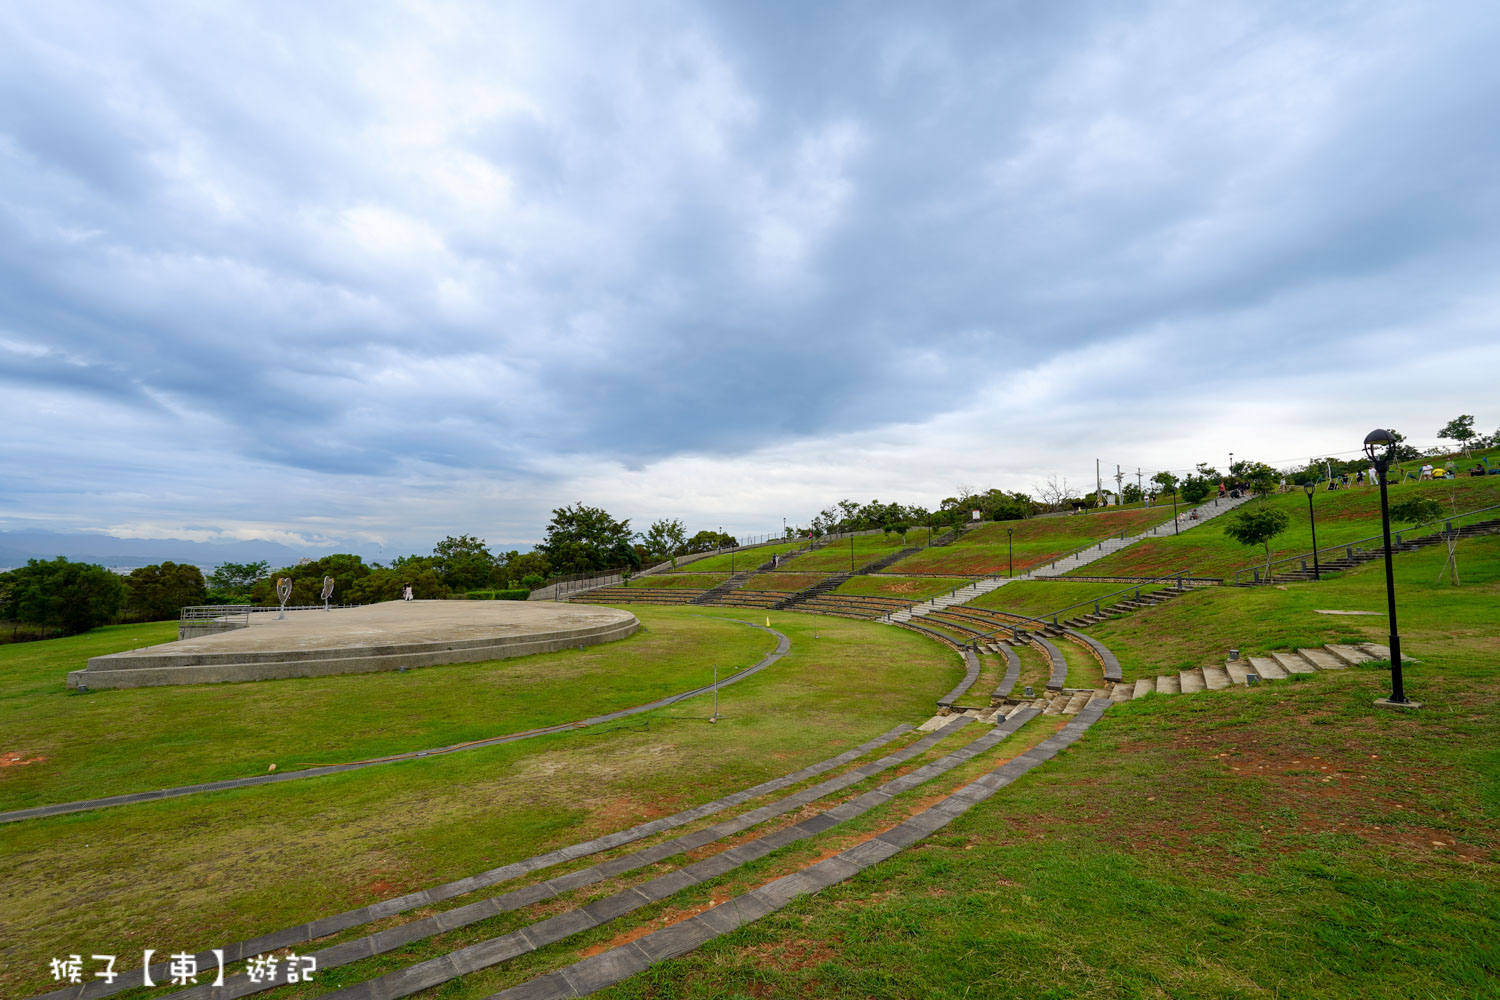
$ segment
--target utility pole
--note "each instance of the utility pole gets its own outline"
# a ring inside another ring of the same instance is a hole
[[[1100,460],[1096,458],[1096,506],[1102,505],[1103,498],[1102,495],[1102,480],[1100,470]]]
[[[1116,501],[1118,505],[1122,500],[1122,487],[1124,475],[1119,464],[1117,464],[1117,469],[1116,476],[1117,486]]]

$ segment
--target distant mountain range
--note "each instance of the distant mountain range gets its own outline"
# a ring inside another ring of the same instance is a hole
[[[96,563],[110,568],[130,569],[167,561],[196,565],[207,570],[226,562],[246,563],[265,560],[273,569],[295,564],[301,557],[317,558],[326,552],[302,552],[283,544],[263,539],[229,542],[200,542],[178,539],[120,538],[101,533],[63,533],[28,531],[0,531],[0,570],[23,565],[31,558],[50,559],[61,556],[73,561]]]

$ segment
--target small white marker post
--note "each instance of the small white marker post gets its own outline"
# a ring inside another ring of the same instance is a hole
[[[718,687],[718,666],[714,667],[714,687],[713,691],[714,699],[714,709],[713,716],[710,721],[716,723],[717,719],[719,715],[718,710],[717,687]]]

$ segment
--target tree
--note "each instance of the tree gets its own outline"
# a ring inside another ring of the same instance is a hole
[[[1461,415],[1448,422],[1438,433],[1439,438],[1454,440],[1465,451],[1465,456],[1469,458],[1469,451],[1468,442],[1475,438],[1474,423],[1474,415]]]
[[[1444,514],[1442,505],[1431,497],[1419,495],[1411,495],[1390,506],[1390,519],[1399,523],[1417,524],[1435,521]]]
[[[1279,477],[1274,469],[1262,462],[1243,460],[1231,466],[1230,475],[1233,484],[1250,490],[1258,495],[1265,496],[1275,491]]]
[[[405,585],[411,583],[415,599],[443,599],[451,593],[433,567],[413,560],[403,568],[391,567],[380,567],[363,576],[353,580],[346,591],[334,591],[341,603],[367,604],[400,599]]]
[[[622,568],[638,568],[640,561],[631,544],[632,535],[628,520],[617,520],[600,508],[587,507],[581,501],[573,505],[554,509],[545,540],[537,549],[546,555],[554,570],[563,573]]]
[[[1181,498],[1188,503],[1197,503],[1207,498],[1213,488],[1212,482],[1207,478],[1197,475],[1191,475],[1182,480],[1180,488]]]
[[[4,616],[12,620],[58,630],[65,635],[78,634],[113,621],[118,614],[126,588],[120,577],[101,566],[75,562],[59,557],[49,561],[31,559],[26,565],[9,572],[9,586],[1,589],[5,594]]]
[[[1170,492],[1175,494],[1179,484],[1179,479],[1169,471],[1160,471],[1151,476],[1151,482],[1157,485],[1163,493]]]
[[[1253,508],[1244,508],[1237,512],[1234,518],[1224,527],[1224,533],[1243,545],[1250,546],[1262,544],[1266,555],[1266,573],[1269,580],[1271,557],[1270,541],[1285,530],[1291,521],[1285,510],[1258,502]]]
[[[460,592],[484,588],[492,583],[499,565],[483,539],[465,534],[455,537],[449,535],[435,545],[433,554],[434,566],[438,576],[447,588]]]
[[[287,577],[293,581],[293,592],[287,603],[291,606],[309,606],[321,604],[322,581],[325,576],[333,576],[335,583],[333,602],[342,604],[350,594],[354,583],[372,572],[372,568],[364,564],[360,556],[352,554],[332,554],[316,560],[305,560],[294,566],[283,568],[256,583],[250,592],[253,603],[273,605],[278,603],[274,588],[276,578]]]
[[[686,541],[685,525],[678,519],[662,519],[652,523],[648,531],[638,536],[646,553],[646,558],[654,562],[660,562],[675,557],[683,552]]]
[[[168,561],[161,564],[137,568],[131,572],[125,580],[127,590],[126,609],[128,614],[140,621],[158,621],[178,618],[182,607],[205,604],[207,600],[204,578],[198,566],[178,564]]]
[[[1043,484],[1033,484],[1033,494],[1038,505],[1045,511],[1054,511],[1066,509],[1073,496],[1071,489],[1065,477],[1060,480],[1055,474],[1048,477]]]
[[[730,535],[711,530],[704,530],[697,533],[686,541],[683,550],[685,554],[697,553],[714,551],[723,548],[735,546],[736,540]]]
[[[1144,492],[1138,484],[1127,484],[1123,487],[1122,494],[1122,502],[1126,504],[1141,502],[1144,498]]]
[[[231,600],[246,600],[254,584],[267,576],[269,568],[266,560],[252,563],[221,563],[207,579],[207,587],[226,598],[223,603],[227,603]]]

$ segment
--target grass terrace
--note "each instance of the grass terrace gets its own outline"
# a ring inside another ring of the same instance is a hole
[[[908,577],[880,574],[852,576],[833,591],[840,594],[899,598],[914,601],[921,601],[950,591],[969,582],[962,578],[922,577]]]
[[[1080,602],[1093,601],[1118,592],[1129,584],[1118,582],[1059,582],[1024,580],[1008,584],[972,600],[967,603],[975,607],[1036,617],[1047,615]],[[1152,585],[1141,588],[1144,594],[1161,587]],[[1130,595],[1127,593],[1107,601],[1105,606]],[[1092,607],[1071,610],[1068,615],[1075,615]]]
[[[753,575],[746,583],[743,589],[750,590],[796,592],[812,586],[826,578],[826,573],[771,572]]]
[[[926,544],[927,532],[925,528],[911,528],[904,541],[900,535],[879,533],[861,534],[852,536],[852,566],[856,569],[903,549]],[[823,574],[851,571],[851,538],[831,540],[821,548],[798,556],[785,565],[798,572],[817,572]]]
[[[989,523],[969,530],[954,544],[924,550],[902,560],[890,567],[892,573],[941,573],[973,576],[1005,574],[1009,568],[1007,529],[1013,530],[1015,572],[1019,574],[1073,550],[1125,531],[1133,535],[1172,518],[1171,507],[1130,510],[1109,509],[1090,514],[1068,515]]]
[[[722,552],[690,561],[679,560],[679,566],[663,574],[698,573],[719,573],[742,572],[753,569],[772,559],[774,554],[785,554],[804,547],[809,543],[803,539]]]
[[[668,573],[664,572],[631,579],[623,585],[627,587],[649,589],[697,589],[706,590],[721,584],[730,578],[730,573]]]
[[[1190,568],[1195,576],[1232,576],[1234,571],[1265,563],[1262,550],[1241,545],[1223,533],[1224,520],[1217,520],[1176,535],[1144,540],[1073,571],[1078,576],[1155,576]],[[1381,528],[1378,486],[1334,491],[1321,490],[1313,497],[1319,547],[1328,547],[1380,534]],[[1444,509],[1462,511],[1500,504],[1500,476],[1480,478],[1462,478],[1449,482],[1406,483],[1389,488],[1392,504],[1416,492],[1442,502]],[[1284,509],[1290,517],[1289,528],[1272,542],[1275,558],[1309,552],[1312,546],[1307,497],[1301,489],[1268,497],[1263,502]],[[1393,531],[1405,526],[1393,523]]]

